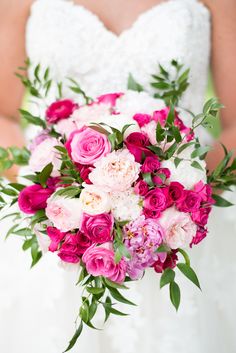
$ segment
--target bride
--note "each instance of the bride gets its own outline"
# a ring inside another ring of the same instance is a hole
[[[167,68],[173,57],[191,68],[190,87],[182,102],[183,106],[198,113],[203,103],[208,76],[209,59],[211,58],[212,70],[217,94],[226,107],[221,116],[223,129],[221,140],[229,149],[236,149],[235,89],[236,85],[236,4],[234,0],[207,0],[203,1],[193,0],[98,0],[73,0],[0,0],[0,25],[0,146],[23,145],[24,141],[17,112],[22,102],[23,88],[13,74],[28,56],[34,64],[50,67],[53,78],[60,81],[69,76],[75,78],[90,96],[96,96],[104,92],[125,90],[129,72],[151,93],[150,76],[157,71],[159,62]],[[203,294],[198,292],[183,279],[180,278],[183,296],[182,305],[178,314],[172,310],[166,290],[159,291],[156,275],[148,272],[143,282],[134,284],[129,293],[139,306],[132,309],[130,318],[113,318],[103,332],[86,331],[72,352],[105,353],[164,353],[206,353],[236,353],[234,301],[236,296],[236,276],[235,245],[236,241],[235,208],[217,211],[212,215],[209,236],[195,252],[194,266],[202,282]],[[72,323],[79,306],[79,289],[74,286],[77,274],[73,272],[67,272],[57,266],[55,259],[46,254],[38,266],[28,272],[29,263],[26,254],[21,253],[19,242],[11,238],[0,247],[0,274],[1,278],[0,301],[0,352],[5,353],[62,353],[67,343],[66,339],[72,336],[74,328]],[[214,150],[210,153],[208,161],[209,168],[214,168],[221,157],[221,149],[217,143]],[[12,169],[7,176],[13,180],[18,170]],[[4,238],[5,226],[1,224],[1,238]]]

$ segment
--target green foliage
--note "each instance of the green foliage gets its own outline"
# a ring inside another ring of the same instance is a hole
[[[135,81],[134,77],[130,74],[129,73],[128,82],[128,89],[131,90],[139,92],[145,91],[144,90],[143,86],[139,84],[139,83]]]
[[[9,169],[14,165],[23,166],[27,165],[29,161],[30,153],[24,146],[24,148],[20,148],[13,146],[12,147],[6,148],[0,147],[0,173],[4,172],[5,170]]]

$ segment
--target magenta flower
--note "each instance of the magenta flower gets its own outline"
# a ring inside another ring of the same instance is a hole
[[[53,192],[53,190],[48,188],[44,188],[40,185],[36,184],[34,185],[28,186],[23,189],[20,193],[18,199],[18,204],[21,211],[27,214],[33,214],[37,212],[38,210],[45,209],[47,206],[47,200],[51,195]]]
[[[74,110],[78,108],[78,105],[73,102],[72,100],[66,99],[64,100],[60,100],[53,103],[49,106],[46,112],[46,119],[49,124],[54,124],[61,120],[68,118],[74,111]]]

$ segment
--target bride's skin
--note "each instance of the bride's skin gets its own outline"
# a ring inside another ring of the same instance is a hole
[[[26,58],[25,47],[25,25],[30,13],[30,7],[33,2],[32,0],[0,0],[0,56],[1,60],[0,69],[0,146],[6,146],[15,145],[22,146],[24,142],[22,133],[20,129],[19,122],[18,109],[21,104],[24,90],[19,80],[15,77],[14,73],[17,67],[23,65]],[[221,101],[226,107],[222,112],[221,116],[223,131],[220,140],[226,145],[228,149],[236,149],[236,111],[235,107],[236,103],[236,0],[204,0],[204,4],[210,8],[212,15],[212,69],[216,92]],[[107,28],[118,35],[124,30],[132,26],[137,17],[143,12],[163,1],[147,0],[83,0],[79,1],[75,0],[73,1],[84,6],[97,15],[104,23]],[[208,163],[209,168],[214,168],[217,163],[222,156],[221,149],[217,143],[214,151],[209,154]],[[8,177],[13,179],[17,173],[16,168],[8,172]]]

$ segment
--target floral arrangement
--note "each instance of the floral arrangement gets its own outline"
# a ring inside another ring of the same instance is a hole
[[[232,154],[225,150],[225,158],[211,175],[207,171],[204,159],[210,147],[201,145],[195,134],[199,126],[208,126],[208,117],[215,118],[221,105],[213,98],[204,105],[203,112],[193,118],[190,127],[183,122],[188,113],[178,107],[179,99],[188,86],[188,70],[182,73],[182,66],[173,60],[172,64],[176,72],[176,79],[172,80],[169,73],[160,65],[160,74],[154,76],[152,86],[157,89],[156,97],[150,97],[130,75],[128,92],[103,94],[94,100],[88,97],[73,79],[71,89],[83,99],[82,103],[62,96],[62,85],[58,84],[59,98],[46,106],[43,116],[35,116],[25,109],[20,111],[25,120],[41,128],[28,148],[20,149],[13,147],[0,150],[0,165],[2,170],[10,168],[14,163],[27,166],[31,173],[23,176],[26,184],[12,183],[5,185],[2,181],[0,191],[1,195],[0,202],[3,209],[16,203],[19,209],[7,214],[13,218],[13,226],[8,233],[23,237],[23,250],[31,249],[32,266],[38,262],[43,252],[50,251],[62,262],[77,266],[80,271],[78,282],[84,289],[79,315],[80,322],[66,352],[73,347],[81,333],[84,323],[94,329],[92,321],[99,305],[104,308],[106,321],[110,315],[126,315],[117,309],[113,301],[134,305],[121,292],[128,282],[142,279],[146,270],[156,271],[161,287],[169,285],[171,303],[178,309],[180,302],[180,289],[175,279],[175,269],[179,270],[200,289],[200,285],[186,250],[198,244],[206,237],[208,218],[213,205],[230,207],[230,203],[212,191],[218,189],[227,189],[235,183],[236,161],[230,162]],[[47,69],[40,78],[40,65],[35,68],[35,80],[31,81],[20,74],[23,83],[38,100],[43,99],[42,90],[46,96],[52,83]]]

